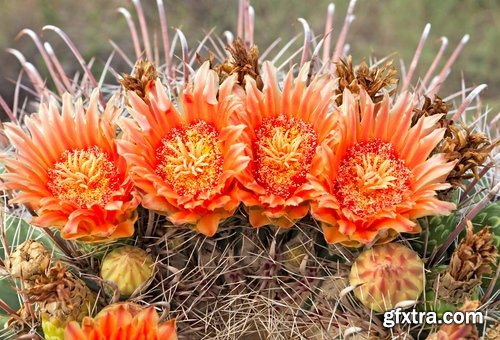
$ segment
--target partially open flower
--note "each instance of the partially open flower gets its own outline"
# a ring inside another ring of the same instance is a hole
[[[190,224],[203,234],[211,236],[215,233],[221,220],[231,216],[239,205],[239,201],[235,195],[236,187],[235,176],[247,166],[249,159],[244,154],[245,145],[238,141],[245,125],[235,125],[234,113],[242,108],[241,101],[231,93],[236,81],[235,75],[228,78],[219,86],[217,73],[210,69],[207,61],[197,73],[192,83],[182,93],[180,99],[182,108],[179,112],[170,99],[167,90],[158,80],[152,84],[146,101],[133,92],[128,92],[129,110],[133,119],[123,119],[120,124],[124,132],[124,139],[120,141],[120,151],[129,163],[132,177],[136,185],[143,193],[143,206],[165,215],[173,224]]]
[[[142,310],[135,305],[131,308],[126,304],[110,305],[99,313],[97,317],[93,318],[87,317],[83,319],[81,325],[77,322],[70,322],[66,328],[65,335],[65,340],[100,340],[104,339],[137,340],[177,340],[175,324],[175,320],[171,320],[164,322],[159,322],[159,317],[153,306]]]
[[[117,152],[115,136],[115,127],[110,118],[116,115],[117,109],[110,101],[102,115],[99,114],[98,103],[99,91],[95,90],[92,95],[88,107],[84,108],[80,100],[73,106],[70,94],[64,94],[61,114],[53,100],[49,105],[41,104],[39,112],[25,119],[29,134],[24,132],[19,126],[9,123],[5,124],[5,132],[16,151],[13,156],[3,159],[7,173],[0,176],[5,182],[2,188],[17,191],[12,203],[22,203],[33,209],[39,215],[31,220],[34,225],[45,227],[55,227],[60,229],[62,237],[90,242],[107,241],[117,238],[131,236],[134,231],[134,224],[137,218],[136,209],[140,201],[133,188],[133,184],[128,175],[125,161]]]
[[[299,219],[305,216],[309,209],[309,200],[316,195],[309,179],[321,174],[323,170],[323,162],[327,154],[332,152],[334,139],[333,134],[337,121],[328,111],[333,98],[332,93],[333,81],[327,77],[316,77],[308,83],[309,63],[300,70],[298,77],[294,82],[292,69],[287,75],[283,85],[283,92],[279,89],[276,72],[270,63],[266,62],[263,67],[264,90],[260,92],[255,81],[248,76],[246,81],[247,103],[247,151],[251,156],[252,160],[249,167],[238,177],[243,186],[239,195],[248,210],[251,225],[255,227],[271,224],[284,228],[290,227]]]
[[[370,243],[377,238],[378,242],[385,242],[395,237],[400,232],[417,233],[420,229],[414,220],[422,216],[446,214],[455,208],[454,204],[437,200],[435,191],[445,189],[451,186],[444,181],[455,163],[447,162],[443,154],[436,154],[429,158],[430,153],[442,139],[445,129],[435,129],[435,124],[442,116],[437,115],[421,118],[416,125],[410,128],[412,112],[412,102],[409,95],[402,95],[391,109],[388,95],[376,106],[365,92],[361,91],[358,102],[349,91],[345,91],[341,113],[340,141],[333,154],[328,154],[327,167],[321,181],[314,184],[325,192],[312,206],[312,215],[321,221],[326,240],[330,243],[342,242],[348,245],[357,245]]]

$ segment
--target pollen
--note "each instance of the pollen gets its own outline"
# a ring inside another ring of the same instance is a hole
[[[334,193],[340,204],[342,209],[347,209],[360,218],[369,218],[379,213],[385,209],[390,209],[408,198],[411,190],[410,184],[411,172],[402,159],[401,160],[391,144],[383,142],[378,139],[360,142],[350,147],[340,165],[334,187]]]
[[[270,193],[286,199],[293,195],[296,189],[306,182],[306,177],[310,170],[312,161],[317,145],[317,135],[311,125],[299,119],[281,114],[281,115],[264,120],[262,124],[256,131],[256,138],[252,145],[254,154],[254,167],[253,172],[257,182],[265,188]]]
[[[200,120],[191,124],[177,128],[172,129],[162,140],[160,145],[156,151],[156,155],[157,165],[155,171],[167,184],[171,186],[176,193],[182,196],[190,195],[197,198],[200,194],[209,192],[216,187],[222,172],[223,160],[223,156],[218,138],[218,132],[212,125]]]
[[[109,155],[96,146],[84,149],[67,150],[48,172],[48,176],[49,180],[47,186],[50,192],[59,199],[72,202],[81,208],[89,208],[96,205],[101,206],[105,205],[110,199],[112,195],[119,187],[119,177],[118,172],[113,162],[109,159]]]

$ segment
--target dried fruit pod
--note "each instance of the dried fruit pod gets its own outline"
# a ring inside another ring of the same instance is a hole
[[[33,281],[38,276],[44,273],[50,262],[50,255],[44,245],[34,240],[27,240],[18,246],[10,255],[6,260],[5,267],[12,277],[22,279],[26,281]]]
[[[102,263],[101,270],[101,277],[106,280],[115,283],[123,296],[128,297],[137,289],[146,283],[152,277],[154,269],[154,265],[153,260],[147,252],[137,247],[131,246],[123,246],[112,251],[106,255]]]
[[[69,303],[62,301],[42,302],[39,304],[42,317],[42,327],[46,340],[63,340],[66,326],[71,321],[75,321],[80,322],[84,317],[89,315],[96,301],[96,296],[81,280],[73,277],[70,273],[66,273],[68,279],[72,282],[70,290],[70,301]]]
[[[63,340],[64,330],[68,322],[73,321],[80,321],[90,313],[96,301],[96,296],[86,285],[83,281],[67,271],[60,261],[53,266],[47,272],[38,276],[30,288],[23,290],[22,293],[27,295],[30,301],[37,304],[45,339],[50,340]]]
[[[357,298],[367,307],[377,312],[381,312],[392,309],[399,302],[407,300],[417,300],[424,288],[424,274],[423,263],[417,253],[410,249],[398,243],[389,243],[369,249],[360,254],[351,269],[349,279],[352,286],[361,285],[353,291]]]
[[[492,340],[499,339],[500,337],[500,323],[497,323],[488,328],[485,335],[484,339],[487,340]]]

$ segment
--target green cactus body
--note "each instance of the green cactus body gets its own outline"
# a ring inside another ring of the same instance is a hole
[[[475,234],[488,225],[490,231],[493,236],[493,241],[498,250],[500,247],[500,202],[496,202],[489,205],[476,215],[472,220],[473,225]],[[465,231],[460,236],[461,240],[465,235]]]
[[[422,228],[422,232],[419,236],[417,241],[412,243],[416,251],[418,251],[421,256],[426,257],[430,256],[433,250],[440,247],[445,241],[454,229],[456,227],[457,219],[456,213],[453,213],[447,216],[438,216],[426,217],[419,220],[419,223]],[[426,241],[427,243],[427,247],[425,247]]]

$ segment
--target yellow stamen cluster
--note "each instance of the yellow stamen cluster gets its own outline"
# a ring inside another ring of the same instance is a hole
[[[282,114],[276,117],[269,118],[263,121],[262,125],[256,130],[256,139],[253,144],[254,160],[254,175],[258,183],[264,187],[268,192],[286,199],[291,196],[296,189],[306,181],[306,175],[310,171],[312,159],[316,150],[317,142],[317,135],[311,125],[299,119]]]
[[[86,149],[67,150],[62,155],[59,162],[55,163],[52,168],[48,170],[48,176],[49,180],[47,186],[53,195],[64,201],[70,201],[82,208],[89,208],[95,205],[103,206],[110,200],[112,193],[118,189],[119,185],[118,172],[113,162],[109,160],[109,156],[98,147],[94,146]]]
[[[391,144],[376,139],[370,141],[360,142],[350,147],[340,165],[334,187],[335,195],[342,207],[349,210],[356,215],[362,218],[372,216],[387,208],[391,208],[402,202],[409,193],[411,172],[405,164],[399,157]]]
[[[217,184],[222,172],[223,158],[222,152],[218,142],[218,134],[215,128],[210,124],[203,121],[198,121],[186,126],[176,128],[169,132],[162,140],[160,145],[156,151],[156,155],[157,165],[155,170],[157,174],[181,196],[190,195],[197,197],[201,194],[211,191]]]

